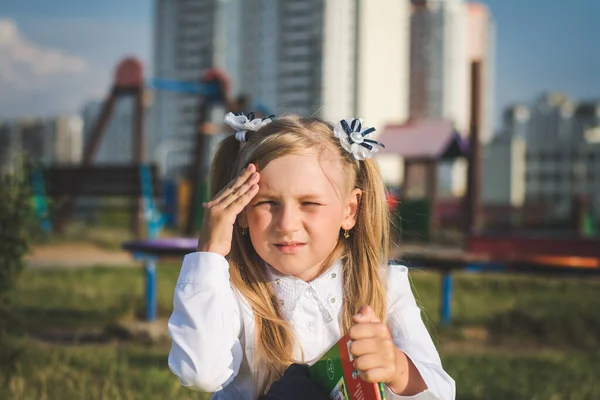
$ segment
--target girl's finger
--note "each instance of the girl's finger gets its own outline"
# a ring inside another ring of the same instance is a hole
[[[377,368],[383,368],[387,367],[384,362],[380,354],[368,354],[355,358],[354,362],[354,366],[357,370],[362,371],[366,371]]]
[[[232,190],[229,194],[222,198],[221,202],[219,204],[223,209],[227,209],[230,205],[237,201],[239,198],[244,196],[252,186],[257,184],[260,178],[258,173],[254,171],[250,176],[243,184],[239,186],[234,190]]]
[[[238,176],[231,181],[220,191],[213,198],[210,203],[214,204],[219,203],[228,195],[235,190],[245,182],[246,182],[251,175],[257,170],[254,164],[249,164]]]
[[[368,382],[376,383],[388,381],[390,379],[389,375],[389,371],[387,368],[383,368],[379,367],[381,368],[376,368],[370,369],[366,371],[359,371],[359,376],[364,380]]]
[[[372,323],[362,323],[353,325],[349,330],[348,334],[351,340],[355,340],[375,338],[380,336],[380,332],[381,328],[378,326],[382,324]]]
[[[250,202],[254,196],[258,193],[259,187],[257,184],[253,184],[244,194],[240,196],[234,201],[228,207],[231,211],[237,215],[242,212],[242,211]]]
[[[358,357],[363,355],[376,353],[380,350],[381,344],[381,340],[373,338],[364,339],[352,341],[350,345],[350,351],[354,357]]]
[[[381,322],[379,318],[377,316],[375,312],[371,307],[367,305],[362,305],[364,306],[361,306],[358,312],[353,316],[353,320],[355,323],[372,322]]]
[[[243,170],[222,189],[213,199],[218,202],[222,200],[226,196],[244,183],[252,173],[256,171],[254,164],[250,164]]]

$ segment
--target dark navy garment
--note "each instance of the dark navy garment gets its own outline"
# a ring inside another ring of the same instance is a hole
[[[307,365],[292,364],[278,381],[272,384],[268,392],[260,397],[256,400],[328,400],[328,396],[319,384],[310,379]]]

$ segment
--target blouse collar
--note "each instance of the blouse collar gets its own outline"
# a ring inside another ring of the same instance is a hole
[[[315,297],[325,323],[332,321],[343,301],[342,266],[342,261],[338,260],[314,280],[310,282],[306,282],[293,276],[283,274],[267,264],[266,271],[269,280],[273,287],[283,315],[287,320],[291,320],[293,313],[298,302],[302,296],[308,298]]]

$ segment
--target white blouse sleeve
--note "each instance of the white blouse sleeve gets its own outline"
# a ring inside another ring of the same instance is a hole
[[[228,261],[220,255],[206,252],[197,252],[185,256],[174,293],[173,312],[167,325],[173,342],[168,361],[171,371],[179,377],[182,385],[198,391],[213,392],[220,390],[234,379],[238,372],[243,355],[240,337],[242,329],[241,314],[239,301],[230,285]]]
[[[386,387],[386,395],[388,399],[443,400],[455,400],[455,382],[442,367],[439,355],[421,317],[421,311],[412,292],[408,276],[408,270],[405,266],[391,265],[389,269],[388,282],[388,323],[393,339],[394,344],[410,358],[420,373],[427,386],[427,390],[413,396],[399,396]]]

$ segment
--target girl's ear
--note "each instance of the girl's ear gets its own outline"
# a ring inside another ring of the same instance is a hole
[[[355,226],[357,219],[358,210],[360,202],[362,195],[362,190],[355,187],[351,192],[347,198],[346,202],[344,206],[344,218],[342,224],[342,229],[350,230]]]

